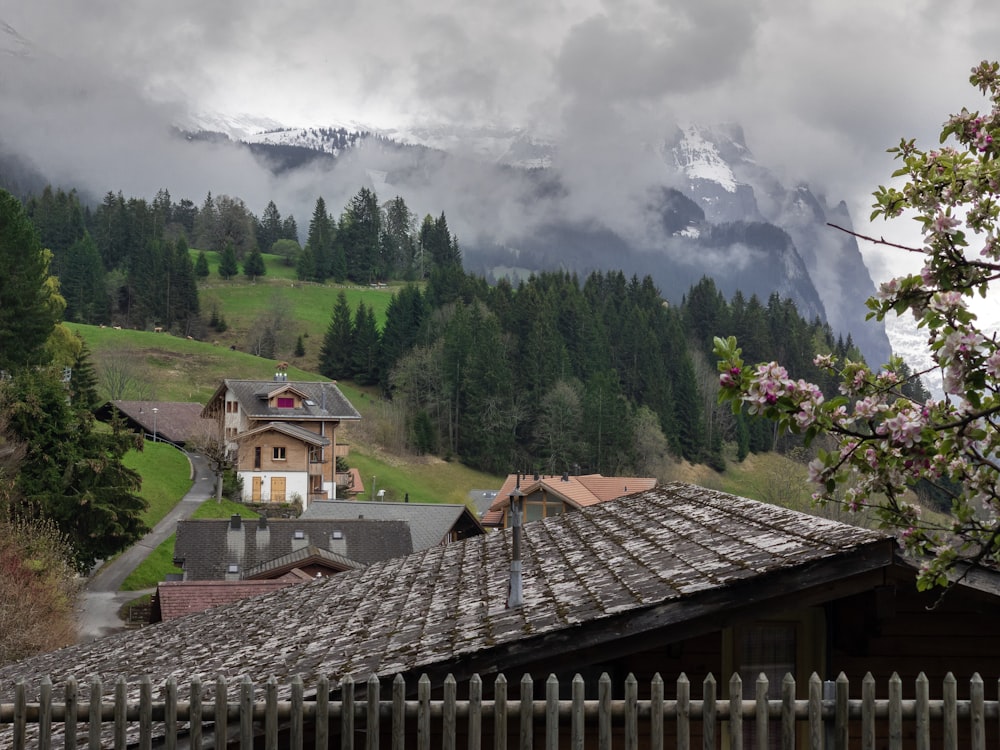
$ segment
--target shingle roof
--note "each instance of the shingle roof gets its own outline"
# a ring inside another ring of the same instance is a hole
[[[483,525],[488,526],[496,526],[502,524],[504,507],[509,503],[510,495],[519,484],[521,490],[526,496],[538,492],[544,492],[558,496],[570,505],[577,508],[587,507],[628,494],[653,488],[656,484],[656,479],[651,477],[606,477],[600,474],[584,475],[549,475],[537,476],[512,474],[507,477],[492,503],[489,510],[483,517]]]
[[[291,419],[298,421],[339,419],[344,420],[358,420],[362,417],[333,382],[292,381],[284,382],[249,380],[225,379],[208,402],[206,410],[228,389],[239,402],[242,409],[251,420],[282,420]],[[292,409],[270,407],[267,396],[276,390],[288,388],[301,394],[304,399],[302,408]]]
[[[140,676],[149,675],[157,687],[171,674],[181,682],[195,675],[247,676],[258,682],[302,673],[308,690],[321,673],[339,679],[447,669],[460,676],[470,670],[515,669],[533,659],[572,654],[584,639],[590,648],[621,639],[623,628],[634,638],[711,613],[730,613],[740,606],[770,607],[770,597],[797,597],[809,586],[829,597],[830,583],[890,565],[896,543],[887,535],[689,485],[672,484],[527,525],[523,530],[524,606],[507,609],[511,532],[485,535],[437,547],[135,631],[121,633],[0,668],[0,690],[9,691],[17,678],[24,678],[33,691],[44,674],[57,683],[69,676],[101,675],[108,685],[121,674],[135,690]]]
[[[464,505],[450,504],[385,502],[360,500],[334,501],[312,501],[300,518],[397,520],[407,522],[411,531],[413,550],[418,551],[447,541],[448,536],[454,529],[463,537],[484,533],[484,529]]]
[[[296,551],[312,546],[346,559],[363,565],[409,554],[412,550],[410,529],[403,521],[348,520],[272,519],[262,526],[260,520],[242,519],[236,529],[229,519],[192,519],[178,522],[174,558],[182,561],[186,580],[236,580],[245,577],[250,570]]]
[[[171,402],[115,400],[107,403],[98,411],[102,419],[107,418],[112,406],[131,421],[148,433],[152,433],[155,428],[159,438],[174,443],[184,443],[195,437],[211,433],[216,423],[202,418],[203,405],[195,402]],[[154,418],[153,408],[157,410]]]

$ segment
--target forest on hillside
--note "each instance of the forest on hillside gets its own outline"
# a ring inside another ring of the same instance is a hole
[[[450,233],[445,215],[417,219],[399,196],[381,204],[373,191],[362,187],[335,219],[319,196],[301,247],[295,217],[282,215],[272,201],[259,219],[238,198],[208,195],[200,207],[185,198],[175,203],[165,189],[150,202],[109,192],[97,207],[83,206],[74,192],[48,188],[26,202],[26,211],[51,255],[51,272],[59,278],[68,321],[165,329],[200,338],[221,321],[200,309],[197,281],[209,275],[204,250],[220,252],[219,276],[255,278],[265,273],[261,249],[280,255],[300,279],[315,282],[407,282],[392,299],[382,326],[364,303],[352,310],[342,294],[335,305],[320,355],[320,374],[377,387],[402,415],[407,449],[459,459],[474,467],[501,474],[515,468],[553,473],[653,474],[665,453],[722,469],[727,448],[734,457],[796,445],[792,437],[776,435],[772,423],[718,407],[712,336],[736,335],[748,361],[780,360],[793,376],[817,382],[832,396],[836,385],[812,362],[817,353],[860,360],[857,350],[819,319],[804,320],[789,299],[725,296],[706,277],[674,305],[667,302],[649,278],[628,278],[620,271],[595,272],[583,279],[567,272],[539,273],[515,285],[504,279],[492,284],[464,271],[458,239]],[[262,356],[281,357],[283,352],[261,351]]]

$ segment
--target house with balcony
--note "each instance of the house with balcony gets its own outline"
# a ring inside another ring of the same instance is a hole
[[[236,470],[243,483],[243,501],[251,503],[278,503],[299,502],[305,510],[313,499],[329,500],[337,498],[336,457],[347,455],[347,442],[342,438],[345,423],[360,421],[360,415],[334,382],[288,381],[286,372],[278,371],[272,381],[227,379],[222,382],[203,409],[203,417],[215,420],[220,435],[235,459]]]

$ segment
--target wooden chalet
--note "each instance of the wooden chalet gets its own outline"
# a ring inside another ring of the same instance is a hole
[[[343,454],[338,447],[338,431],[344,423],[360,420],[360,415],[333,382],[288,381],[286,373],[278,371],[273,381],[225,379],[204,407],[204,417],[216,420],[217,433],[225,438],[229,449],[236,457],[237,474],[243,479],[243,501],[254,503],[269,502],[280,503],[299,502],[305,509],[312,499],[335,499],[337,490],[336,457]]]

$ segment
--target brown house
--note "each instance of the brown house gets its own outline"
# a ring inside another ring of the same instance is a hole
[[[223,436],[236,458],[238,475],[243,479],[243,501],[252,503],[299,502],[305,509],[312,499],[336,499],[336,456],[346,455],[346,446],[338,446],[338,429],[346,422],[360,420],[360,415],[333,382],[291,382],[283,372],[277,372],[274,381],[224,380],[204,408],[204,416],[216,420],[219,435]]]
[[[606,477],[600,474],[572,475],[567,473],[560,475],[526,475],[512,474],[508,476],[482,520],[484,527],[506,527],[510,525],[509,507],[511,494],[517,489],[523,496],[525,520],[530,521],[559,515],[654,487],[657,479],[650,477]]]
[[[523,605],[508,607],[512,531],[479,536],[346,572],[139,631],[117,635],[2,667],[0,677],[5,692],[21,677],[36,691],[41,675],[102,675],[109,685],[119,674],[135,685],[146,674],[159,687],[169,674],[183,680],[209,669],[231,679],[245,674],[260,685],[273,675],[281,683],[302,673],[306,691],[314,691],[320,675],[329,676],[334,693],[347,675],[362,683],[373,673],[384,681],[383,695],[390,695],[389,680],[399,673],[411,688],[422,673],[439,689],[449,673],[461,684],[480,673],[487,687],[501,671],[512,683],[528,672],[539,682],[554,672],[565,685],[573,674],[582,675],[593,698],[595,677],[607,671],[616,687],[632,672],[645,687],[655,671],[664,677],[669,701],[678,675],[685,672],[699,698],[700,684],[710,672],[724,684],[734,671],[750,686],[761,672],[776,678],[789,672],[797,678],[798,698],[805,698],[809,673],[834,680],[841,671],[856,685],[868,671],[882,687],[894,671],[909,685],[920,671],[930,679],[932,699],[939,694],[945,673],[953,673],[965,698],[973,671],[994,682],[1000,674],[998,575],[990,572],[965,578],[944,596],[915,591],[915,565],[900,557],[896,541],[887,535],[694,486],[674,483],[525,525],[522,533]],[[986,728],[990,743],[998,740],[994,721]],[[692,745],[702,744],[693,730]]]

